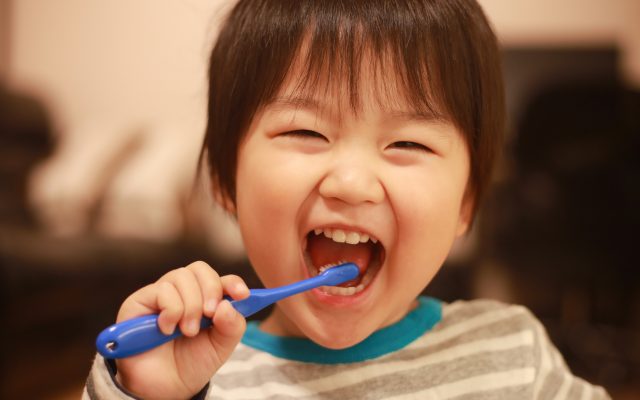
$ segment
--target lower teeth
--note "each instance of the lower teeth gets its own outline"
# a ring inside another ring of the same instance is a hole
[[[344,296],[350,296],[360,292],[365,289],[363,284],[359,284],[358,286],[352,287],[325,286],[320,287],[320,290],[326,293],[331,295]]]

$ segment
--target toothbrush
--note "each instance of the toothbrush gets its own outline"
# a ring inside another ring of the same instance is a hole
[[[97,351],[104,357],[110,359],[129,357],[144,352],[180,337],[182,333],[177,327],[173,334],[166,335],[160,331],[157,324],[158,314],[153,314],[130,319],[110,326],[102,331],[98,336],[96,342]],[[245,317],[247,317],[280,300],[296,294],[322,286],[335,286],[356,278],[359,274],[359,268],[354,263],[345,263],[327,269],[318,275],[292,284],[270,289],[251,289],[249,297],[242,300],[230,300],[231,305]],[[209,328],[212,324],[211,318],[202,317],[200,325],[201,329]]]

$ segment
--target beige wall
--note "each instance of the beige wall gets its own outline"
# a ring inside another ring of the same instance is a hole
[[[153,0],[59,0],[53,1],[31,0],[14,0],[11,12],[12,28],[10,38],[11,50],[9,77],[12,85],[45,98],[56,111],[59,123],[66,128],[88,116],[92,117],[125,119],[141,123],[150,118],[166,119],[181,113],[189,113],[193,107],[198,107],[205,90],[205,66],[208,44],[205,39],[212,27],[213,12],[222,1],[196,0],[157,1]]]

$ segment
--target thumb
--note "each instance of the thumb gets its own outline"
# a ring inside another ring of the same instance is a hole
[[[227,300],[223,300],[218,306],[213,317],[213,327],[209,331],[209,338],[218,358],[220,366],[228,359],[240,340],[246,329],[246,322],[244,318]]]

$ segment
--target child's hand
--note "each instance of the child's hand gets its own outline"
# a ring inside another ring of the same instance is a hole
[[[158,324],[163,333],[171,334],[178,325],[184,336],[144,353],[131,357],[117,360],[117,379],[126,389],[143,398],[166,399],[190,398],[201,390],[234,350],[246,328],[244,317],[236,311],[227,300],[222,300],[223,292],[235,299],[247,298],[249,290],[243,280],[237,276],[231,275],[221,277],[205,262],[196,262],[186,267],[170,271],[154,283],[135,292],[124,301],[118,314],[117,322],[148,314],[159,313]],[[200,331],[200,320],[203,315],[212,318],[214,323],[213,328]]]

